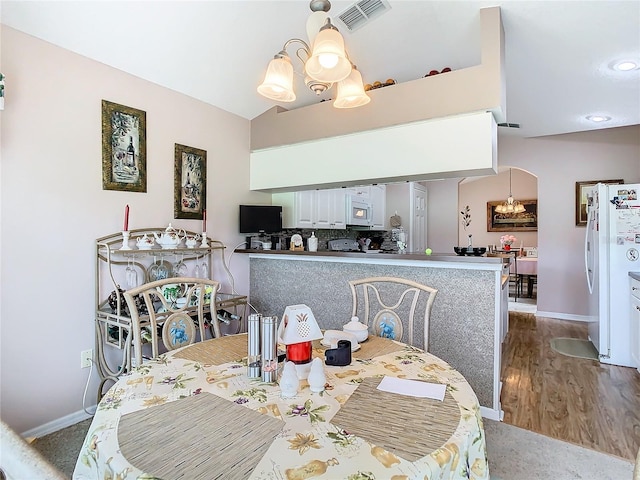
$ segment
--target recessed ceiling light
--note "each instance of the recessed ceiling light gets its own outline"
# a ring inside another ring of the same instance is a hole
[[[629,71],[637,69],[639,65],[636,62],[628,60],[623,60],[625,61],[620,61],[615,63],[612,67],[614,70],[623,71]]]
[[[607,116],[599,115],[590,115],[586,117],[589,121],[596,122],[596,123],[605,122],[611,120],[611,117]]]

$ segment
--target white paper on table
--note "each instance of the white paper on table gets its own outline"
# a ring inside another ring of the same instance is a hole
[[[394,377],[384,376],[377,389],[388,392],[409,396],[435,399],[440,401],[444,400],[446,385],[442,384],[437,384],[414,380],[402,379]]]

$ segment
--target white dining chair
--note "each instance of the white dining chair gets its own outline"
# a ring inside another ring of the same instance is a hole
[[[372,334],[404,342],[428,351],[429,329],[429,319],[435,298],[438,290],[411,280],[394,277],[372,277],[349,281],[352,297],[352,316],[357,316],[361,322],[368,325]]]
[[[2,453],[0,456],[0,479],[32,479],[65,480],[65,475],[51,463],[31,445],[3,421],[0,420],[0,445],[2,445]]]
[[[135,359],[138,366],[143,362],[142,349],[143,343],[149,343],[151,347],[151,358],[157,358],[160,353],[159,338],[167,351],[207,339],[207,328],[210,324],[213,337],[221,337],[216,308],[216,295],[219,289],[219,282],[203,278],[171,277],[144,284],[123,293],[131,316],[131,326]]]

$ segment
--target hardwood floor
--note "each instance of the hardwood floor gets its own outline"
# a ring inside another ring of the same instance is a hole
[[[509,312],[509,331],[504,345],[502,365],[502,386],[501,399],[505,422],[509,424],[565,441],[634,461],[640,447],[640,374],[636,369],[602,364],[596,361],[566,356],[553,351],[549,341],[555,337],[567,337],[587,339],[587,323],[551,319],[518,312]]]

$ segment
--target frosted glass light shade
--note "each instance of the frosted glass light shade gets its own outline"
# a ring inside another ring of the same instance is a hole
[[[289,57],[278,57],[271,60],[268,66],[264,81],[257,89],[258,93],[272,100],[284,102],[291,102],[295,100],[296,96],[293,90],[293,67]]]
[[[352,68],[351,74],[345,79],[337,84],[337,97],[333,105],[337,108],[353,108],[365,105],[370,102],[370,97],[365,93],[361,74],[359,72],[356,68]]]
[[[333,83],[338,82],[346,78],[351,72],[352,67],[350,62],[346,57],[344,46],[344,41],[340,33],[336,30],[329,28],[323,28],[317,35],[314,42],[312,54],[305,64],[305,72],[312,78],[319,81]]]

